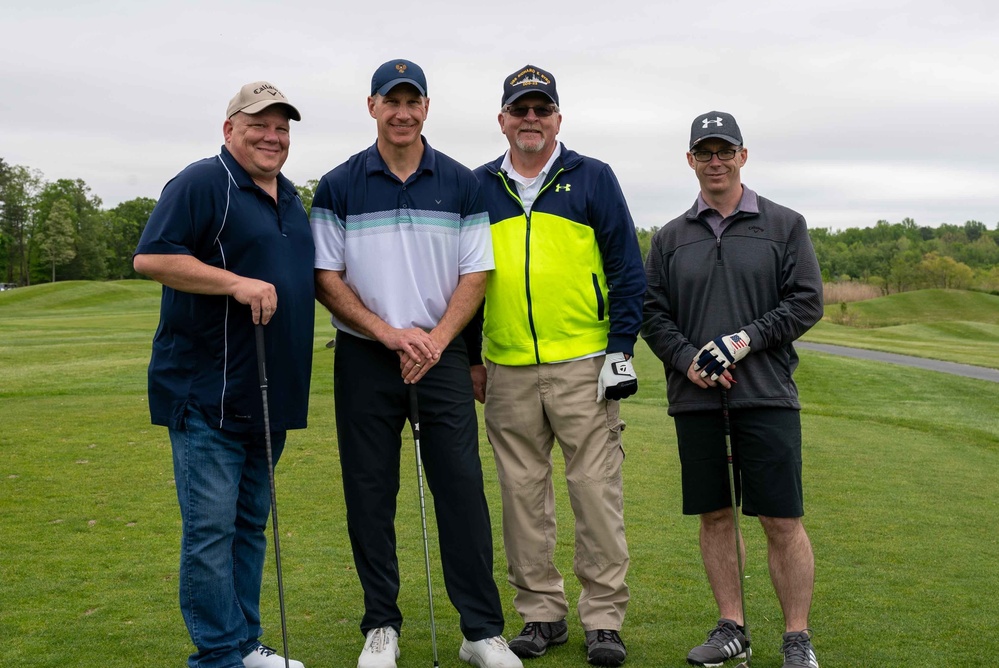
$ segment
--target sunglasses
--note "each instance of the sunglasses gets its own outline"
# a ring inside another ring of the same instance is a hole
[[[506,113],[516,118],[525,118],[532,109],[538,118],[546,118],[556,113],[557,109],[554,105],[534,106],[524,106],[520,105],[516,106],[508,105],[505,109]]]

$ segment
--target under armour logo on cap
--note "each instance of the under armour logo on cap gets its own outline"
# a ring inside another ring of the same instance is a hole
[[[720,138],[735,146],[742,146],[743,142],[741,131],[733,116],[725,112],[711,111],[696,118],[692,123],[689,148],[693,148],[699,142],[708,138]]]

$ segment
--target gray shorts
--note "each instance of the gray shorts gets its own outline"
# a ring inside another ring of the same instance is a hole
[[[800,414],[798,410],[779,408],[755,408],[729,411],[737,505],[742,504],[744,514],[784,518],[802,517],[803,510]],[[683,514],[695,515],[731,507],[722,412],[718,410],[687,413],[674,416],[681,467]]]

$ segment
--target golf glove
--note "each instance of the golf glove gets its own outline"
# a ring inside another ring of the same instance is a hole
[[[597,396],[596,401],[607,400],[619,400],[635,394],[638,388],[638,381],[630,359],[626,359],[624,352],[606,353],[603,367],[598,377]]]
[[[699,377],[704,378],[709,376],[712,381],[716,380],[726,368],[744,358],[751,351],[749,335],[743,330],[736,333],[715,338],[700,349],[696,358],[694,369],[701,372]]]

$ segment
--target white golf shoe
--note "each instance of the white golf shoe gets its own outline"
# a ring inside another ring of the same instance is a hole
[[[380,627],[369,631],[366,636],[366,640],[357,664],[357,668],[396,668],[396,661],[400,655],[398,643],[399,634],[393,627]]]
[[[244,668],[285,668],[285,658],[277,654],[275,650],[264,645],[260,645],[243,659]],[[304,668],[303,662],[289,659],[288,664],[291,668]]]
[[[479,668],[523,668],[523,664],[520,658],[511,651],[505,639],[501,636],[496,636],[491,638],[475,641],[464,639],[459,652],[459,658],[463,661]]]

